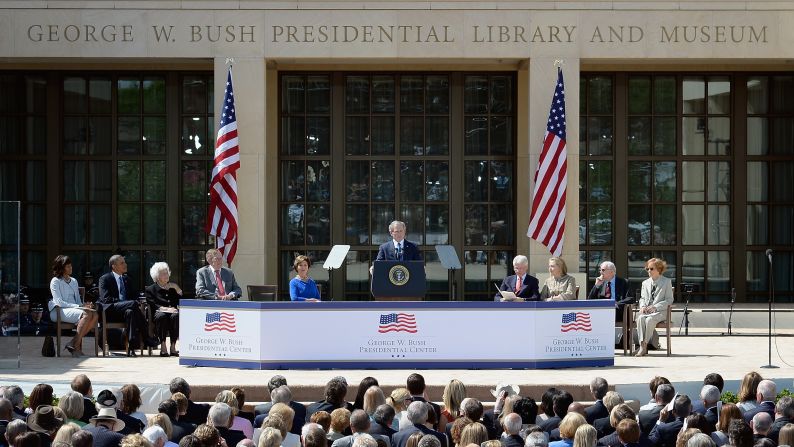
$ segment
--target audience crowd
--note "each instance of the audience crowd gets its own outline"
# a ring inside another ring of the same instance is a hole
[[[141,392],[134,383],[115,390],[101,390],[94,399],[90,378],[82,374],[73,378],[70,391],[54,402],[52,385],[38,384],[27,397],[18,385],[0,386],[0,447],[581,447],[773,447],[794,445],[794,402],[790,396],[777,397],[777,385],[752,371],[743,378],[736,403],[721,403],[724,381],[719,374],[708,374],[697,397],[677,393],[674,385],[662,376],[649,380],[649,400],[636,411],[599,376],[590,381],[591,399],[578,403],[565,389],[549,388],[538,399],[521,394],[518,386],[500,382],[492,392],[495,401],[483,402],[467,395],[465,384],[453,378],[446,386],[441,396],[428,396],[421,374],[409,374],[405,386],[386,394],[374,377],[362,379],[352,403],[348,400],[348,384],[344,377],[335,377],[326,384],[322,399],[307,405],[294,400],[286,378],[278,374],[268,381],[269,401],[246,411],[246,393],[240,386],[219,392],[211,404],[191,401],[191,387],[183,378],[174,378],[168,386],[172,397],[159,403],[156,414],[141,413]],[[441,406],[431,398],[441,397]]]

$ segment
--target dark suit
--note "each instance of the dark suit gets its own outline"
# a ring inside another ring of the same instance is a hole
[[[91,425],[87,425],[82,429],[91,433],[93,437],[93,447],[118,447],[124,435],[120,433],[111,431],[104,427]]]
[[[503,430],[499,421],[499,418],[495,416],[493,410],[486,410],[483,414],[481,422],[485,426],[487,430],[489,435],[489,439],[495,440],[499,438]],[[452,423],[449,423],[446,432],[451,440],[451,429]]]
[[[352,405],[346,402],[344,405],[338,406],[323,400],[311,404],[306,407],[304,421],[305,423],[310,422],[310,419],[313,414],[319,411],[325,411],[329,413],[338,408],[346,408],[352,412],[353,410]]]
[[[749,424],[752,420],[753,416],[760,412],[767,412],[771,416],[774,421],[775,417],[775,403],[770,401],[763,401],[756,407],[743,414],[745,421]]]
[[[539,289],[539,281],[534,277],[528,274],[525,274],[520,290],[516,294],[517,297],[530,301],[536,301],[540,298]],[[517,275],[511,275],[504,278],[498,290],[515,292],[517,280]],[[503,297],[498,293],[494,295],[494,301],[498,301]]]
[[[585,409],[585,416],[588,423],[592,425],[596,419],[600,419],[605,417],[609,418],[609,413],[606,407],[600,399],[593,404]]]
[[[519,435],[512,435],[505,438],[499,439],[503,447],[524,447],[524,442],[523,438]]]
[[[782,427],[789,423],[791,423],[791,419],[784,417],[780,417],[775,419],[769,431],[766,436],[772,440],[777,444],[779,440],[779,434]]]
[[[242,431],[234,430],[224,427],[216,427],[220,435],[226,442],[228,446],[235,446],[244,439],[246,439],[245,435]]]
[[[88,398],[84,397],[83,401],[84,407],[83,415],[81,416],[80,420],[86,423],[88,423],[91,417],[97,414],[97,411],[94,403]]]
[[[649,440],[652,445],[659,447],[675,447],[677,436],[683,426],[684,418],[678,417],[674,421],[667,423],[656,424],[649,435]]]
[[[5,436],[7,426],[9,422],[8,420],[0,420],[0,447],[4,447],[8,445]]]
[[[592,425],[597,431],[597,435],[599,438],[610,435],[615,432],[615,428],[610,425],[609,416],[605,417],[599,418],[593,421]]]
[[[550,417],[544,421],[541,422],[540,427],[542,430],[550,434],[552,430],[557,429],[561,421],[561,418],[555,415]]]
[[[656,405],[653,409],[649,410],[643,410],[638,413],[639,424],[642,433],[649,434],[652,430],[656,423],[659,419],[659,415],[661,411],[664,407],[664,405]]]
[[[197,426],[203,424],[207,423],[207,418],[210,406],[206,404],[198,404],[192,401],[188,401],[188,408],[186,413],[180,420],[180,422],[186,422],[194,424]]]
[[[109,321],[116,322],[125,321],[127,328],[127,336],[130,343],[130,349],[136,348],[138,340],[145,340],[148,336],[148,326],[137,300],[137,296],[131,286],[129,279],[126,275],[122,276],[126,292],[125,296],[125,300],[121,301],[118,284],[112,271],[99,278],[99,297],[97,301],[101,305],[105,312]]]
[[[394,241],[392,240],[380,245],[376,260],[388,260],[417,261],[421,261],[422,259],[421,253],[417,245],[405,239],[402,242],[403,246],[402,253],[402,258],[398,259],[395,249]]]
[[[370,427],[368,433],[372,435],[382,435],[388,437],[391,442],[392,437],[397,431],[392,428],[388,426],[383,425],[376,422],[373,422]]]
[[[718,422],[718,416],[717,409],[716,405],[709,408],[705,411],[704,415],[708,424],[710,432],[716,431],[716,426]]]
[[[443,433],[430,429],[423,425],[419,424],[414,424],[394,434],[392,438],[392,447],[406,447],[408,439],[413,433],[420,431],[425,434],[429,434],[435,436],[440,442],[442,447],[447,447],[447,442],[446,437]]]
[[[304,424],[308,422],[306,406],[296,401],[290,401],[289,406],[293,409],[294,413],[292,428],[290,432],[299,436],[301,435],[301,429]],[[253,422],[253,427],[260,428],[263,420],[267,417],[272,406],[272,402],[268,402],[264,404],[261,404],[255,407],[255,414],[257,414]]]
[[[438,429],[438,424],[440,420],[441,410],[439,405],[433,402],[429,402],[420,396],[411,396],[412,401],[418,401],[427,403],[432,407],[436,417],[436,422],[434,425],[434,429]]]
[[[628,283],[625,279],[615,276],[614,279],[614,289],[610,291],[612,296],[609,298],[605,297],[607,286],[606,281],[599,286],[594,286],[588,294],[587,299],[611,299],[615,301],[616,311],[616,321],[622,321],[623,313],[625,305],[632,301],[633,298],[629,299],[626,297],[628,289]]]
[[[188,422],[181,421],[170,419],[172,426],[172,435],[169,441],[177,443],[184,437],[194,432],[196,427],[195,425]]]
[[[155,283],[145,288],[145,293],[146,299],[153,312],[155,333],[163,342],[169,334],[172,345],[178,339],[179,331],[179,313],[168,313],[159,311],[160,307],[171,307],[178,308],[180,297],[176,290],[172,288],[165,290]]]

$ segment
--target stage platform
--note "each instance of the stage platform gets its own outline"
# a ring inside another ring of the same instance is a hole
[[[602,376],[628,399],[643,401],[648,399],[647,381],[655,375],[665,376],[675,384],[678,391],[697,395],[705,375],[712,372],[719,372],[726,381],[725,390],[736,391],[743,375],[752,370],[758,371],[766,378],[776,380],[779,388],[794,389],[794,368],[785,364],[794,365],[794,329],[779,329],[772,345],[772,362],[778,369],[759,369],[768,363],[767,339],[763,331],[756,329],[743,329],[730,336],[707,330],[691,331],[689,336],[674,336],[672,340],[672,357],[667,357],[665,351],[652,351],[648,357],[622,357],[622,350],[616,351],[614,367],[560,369],[548,370],[418,370],[426,379],[430,398],[440,402],[443,387],[452,377],[461,380],[471,395],[486,401],[494,400],[488,392],[496,382],[505,381],[520,385],[523,394],[538,399],[543,390],[550,386],[562,387],[572,392],[576,400],[590,400],[587,385],[594,376]],[[182,376],[192,385],[194,401],[211,401],[219,390],[239,384],[246,389],[248,403],[266,401],[266,382],[274,373],[286,376],[296,400],[305,401],[319,400],[326,381],[335,376],[345,376],[350,386],[348,400],[354,399],[356,384],[366,376],[376,377],[386,392],[398,386],[404,386],[406,377],[415,370],[246,370],[178,366],[177,358],[149,357],[126,358],[121,356],[73,358],[45,358],[40,355],[41,338],[23,338],[22,350],[27,353],[21,361],[21,369],[16,367],[16,339],[0,339],[0,385],[18,383],[28,392],[36,384],[42,382],[53,384],[57,396],[68,390],[70,379],[82,372],[91,378],[95,391],[128,383],[137,383],[149,402],[157,402],[167,394],[167,384],[173,377]],[[494,343],[521,343],[521,341],[491,334]]]

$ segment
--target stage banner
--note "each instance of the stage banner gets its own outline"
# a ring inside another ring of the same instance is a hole
[[[249,368],[534,368],[605,366],[614,365],[614,302],[595,300],[547,303],[439,302],[323,302],[319,303],[198,301],[186,300],[181,303],[180,320],[180,364],[186,365]]]

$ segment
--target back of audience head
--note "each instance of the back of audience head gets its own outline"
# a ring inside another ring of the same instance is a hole
[[[179,392],[183,393],[190,400],[191,391],[190,387],[186,380],[180,377],[174,377],[169,384],[169,392],[172,394]]]
[[[153,447],[151,443],[144,437],[138,433],[134,433],[126,436],[122,439],[119,445],[121,447]]]
[[[429,434],[425,434],[419,441],[417,447],[441,447],[441,443],[438,438],[433,435]]]
[[[27,426],[24,420],[11,420],[7,426],[5,435],[9,445],[11,446],[15,445],[15,438],[27,431]]]
[[[776,385],[774,381],[768,380],[762,380],[759,384],[757,389],[757,393],[760,398],[756,399],[760,402],[764,401],[769,401],[774,402],[776,397]]]
[[[235,447],[256,447],[252,439],[244,438],[237,443]]]
[[[241,386],[235,386],[229,389],[234,395],[237,400],[238,406],[238,412],[243,411],[245,403],[246,398],[245,391]]]
[[[345,397],[347,392],[347,387],[346,383],[336,378],[329,381],[326,385],[325,390],[325,400],[329,403],[339,406],[343,405],[345,401]]]
[[[411,395],[415,396],[422,395],[424,392],[426,387],[424,377],[417,373],[413,373],[408,376],[406,383],[406,387]]]
[[[502,443],[498,440],[488,440],[481,444],[480,443],[480,447],[502,447]]]
[[[660,376],[656,376],[650,380],[649,385],[650,393],[652,397],[656,395],[656,391],[659,385],[664,384],[670,384],[669,380],[667,378]]]
[[[484,410],[482,403],[478,399],[472,398],[465,398],[462,404],[462,415],[473,421],[479,421],[482,417]]]
[[[750,447],[754,444],[752,431],[747,423],[742,419],[735,419],[730,422],[727,433],[730,444],[734,447]]]
[[[83,396],[81,393],[74,391],[69,391],[60,398],[57,406],[64,411],[68,419],[76,420],[82,417],[84,410],[84,401]]]
[[[24,391],[19,386],[15,385],[11,385],[6,387],[4,391],[4,397],[10,401],[14,407],[21,409],[24,404]]]
[[[173,399],[167,399],[163,401],[158,405],[158,412],[165,414],[171,419],[176,420],[178,415],[178,405]]]
[[[67,444],[67,445],[71,443],[71,438],[74,433],[78,432],[81,428],[77,424],[73,423],[64,423],[58,430],[53,438],[53,442],[58,441]]]
[[[162,413],[158,413],[153,415],[148,418],[148,422],[149,426],[158,426],[162,428],[166,434],[169,439],[173,436],[173,427],[172,423],[170,419],[166,414]]]
[[[350,417],[350,428],[353,433],[364,433],[368,431],[370,427],[370,422],[369,417],[365,411],[361,410],[354,410]]]
[[[450,431],[451,436],[453,444],[456,445],[460,444],[460,439],[462,431],[465,427],[473,422],[472,420],[464,416],[455,419],[452,424]]]
[[[383,426],[390,426],[393,422],[395,415],[395,411],[390,405],[386,404],[380,404],[376,409],[372,416],[373,420],[377,423]]]
[[[706,375],[703,381],[703,385],[712,385],[718,388],[720,394],[723,390],[724,386],[724,380],[720,374],[716,373],[711,373]]]
[[[337,408],[331,412],[331,429],[340,434],[350,426],[350,417],[351,413],[348,409],[344,408]]]
[[[788,445],[794,447],[794,424],[790,423],[786,423],[781,429],[779,433],[779,445]]]
[[[351,447],[378,447],[377,441],[371,436],[367,434],[363,434],[354,438],[353,442]]]
[[[585,424],[578,427],[574,435],[574,440],[573,447],[595,447],[598,439],[596,430],[592,425]]]
[[[368,388],[364,394],[363,399],[363,405],[362,409],[369,415],[373,414],[379,405],[385,404],[386,400],[383,392],[379,386],[373,385]]]
[[[586,413],[584,405],[579,402],[572,402],[568,407],[566,415],[568,413],[577,413],[586,416]]]
[[[704,385],[701,390],[700,395],[701,400],[703,400],[704,405],[709,405],[705,408],[710,408],[711,406],[716,405],[716,402],[720,400],[720,391],[718,387],[714,385]]]
[[[216,403],[224,403],[229,406],[232,413],[232,417],[236,416],[239,411],[239,404],[235,395],[229,390],[222,390],[216,395],[215,400]]]
[[[691,413],[692,407],[690,398],[684,394],[678,396],[675,400],[673,407],[673,411],[676,417],[682,418],[686,418]]]
[[[214,447],[218,446],[221,438],[219,433],[217,429],[210,425],[205,424],[201,424],[194,430],[193,435],[198,439],[199,443],[202,447]],[[180,444],[181,447],[181,441]]]
[[[620,442],[624,444],[631,443],[639,443],[640,435],[641,434],[639,425],[635,419],[631,418],[627,418],[620,421],[619,422],[616,427],[616,431]]]
[[[743,417],[741,411],[737,405],[730,403],[723,404],[719,416],[719,421],[716,429],[724,433],[727,433],[729,424],[731,420],[736,419],[740,419]]]
[[[424,402],[416,401],[411,403],[408,407],[406,411],[408,420],[413,424],[422,424],[426,422],[428,418],[428,411],[427,407]]]
[[[273,427],[265,427],[262,431],[259,438],[257,447],[279,447],[283,441],[282,433],[277,428]]]
[[[794,418],[794,399],[790,396],[782,396],[777,402],[775,408],[775,413],[776,417],[784,417],[793,420]]]
[[[756,441],[753,447],[778,447],[778,445],[772,440],[768,438],[764,437],[762,437]]]
[[[35,411],[40,405],[52,405],[53,401],[53,389],[51,385],[45,384],[37,384],[33,389],[28,397],[29,403],[28,407]]]
[[[405,388],[402,387],[392,390],[391,394],[386,398],[386,402],[394,408],[396,412],[404,411],[407,407],[407,403],[410,403],[410,399],[411,397],[409,391]]]
[[[553,401],[554,397],[557,393],[558,389],[551,387],[545,391],[541,398],[541,409],[546,416],[550,417],[554,416],[553,405]]]
[[[287,384],[287,379],[282,375],[275,375],[271,377],[271,378],[268,382],[268,388],[269,392],[271,392],[275,389],[281,386],[286,386]]]
[[[675,390],[672,385],[667,383],[663,383],[658,386],[655,393],[655,400],[659,403],[664,404],[668,404],[675,396]]]
[[[4,420],[9,421],[12,419],[13,413],[13,405],[10,400],[0,396],[0,420]]]
[[[168,440],[168,437],[162,427],[155,425],[153,425],[144,430],[143,435],[154,447],[163,447]]]
[[[24,432],[15,437],[13,447],[41,447],[41,439],[39,435],[35,432]]]
[[[326,447],[327,445],[326,431],[318,424],[315,423],[305,424],[301,431],[302,447]]]
[[[560,437],[564,439],[573,439],[577,429],[582,425],[587,424],[586,420],[581,414],[577,413],[569,413],[563,418],[559,425]]]
[[[207,419],[208,424],[214,427],[228,428],[231,424],[232,418],[232,410],[230,406],[224,403],[220,402],[214,404],[210,407]]]
[[[126,384],[121,389],[121,406],[120,408],[122,412],[129,414],[133,413],[138,410],[141,404],[141,395],[140,390],[136,384]]]
[[[686,426],[699,429],[703,433],[710,434],[712,430],[710,430],[710,425],[706,418],[703,414],[693,413],[686,417]]]
[[[478,422],[474,422],[466,426],[465,426],[461,433],[460,441],[460,445],[477,444],[478,446],[489,439],[488,432],[485,426]]]
[[[271,402],[274,404],[279,403],[283,403],[288,404],[292,400],[292,396],[290,388],[285,385],[283,385],[272,390],[270,394]]]
[[[406,447],[418,447],[419,440],[425,435],[421,431],[417,431],[409,436],[408,440],[406,442]]]
[[[267,417],[263,420],[261,429],[264,429],[270,427],[277,429],[280,433],[282,437],[282,439],[286,438],[287,434],[289,431],[287,424],[283,417],[279,414],[275,414],[269,413]]]
[[[295,412],[288,404],[282,403],[277,403],[272,406],[270,410],[269,415],[274,415],[279,416],[283,419],[286,424],[286,430],[291,431],[295,414]],[[284,436],[286,439],[286,434]]]
[[[704,433],[695,433],[687,442],[687,447],[716,447],[715,443],[710,436]]]
[[[508,413],[502,420],[502,426],[506,434],[511,435],[518,435],[522,427],[522,421],[521,416],[515,413]]]
[[[177,413],[178,417],[177,418],[182,416],[186,414],[189,406],[189,402],[186,396],[182,392],[172,393],[171,399],[177,404]]]
[[[535,432],[530,432],[527,437],[525,441],[525,447],[548,447],[548,440],[544,431]]]
[[[522,424],[534,424],[536,420],[538,412],[538,407],[534,399],[527,397],[523,397],[513,406],[513,411],[521,416]]]
[[[608,382],[604,378],[600,377],[596,377],[591,380],[590,385],[590,391],[593,396],[596,400],[601,400],[609,390]]]
[[[563,390],[559,390],[554,396],[552,405],[554,413],[557,417],[563,418],[567,413],[568,406],[574,401],[573,396],[568,392]]]
[[[315,423],[319,425],[326,433],[329,431],[332,419],[331,414],[325,411],[318,411],[311,415],[310,420],[311,423]]]
[[[85,430],[80,430],[73,434],[71,438],[70,443],[72,447],[93,447],[93,437],[92,433]]]
[[[608,391],[603,398],[602,402],[607,409],[610,413],[614,407],[625,402],[621,394],[615,391]]]
[[[745,375],[742,380],[737,397],[740,402],[754,401],[756,398],[758,385],[763,379],[759,373],[752,371]]]
[[[353,405],[355,409],[363,409],[364,403],[364,397],[369,388],[373,386],[378,386],[379,384],[376,378],[368,376],[362,379],[358,386],[355,400]]]
[[[75,376],[71,382],[71,388],[72,390],[80,393],[84,396],[90,396],[92,389],[92,385],[90,379],[84,374],[80,374]]]
[[[179,443],[178,442],[179,447],[201,447],[201,442],[199,438],[193,434],[189,434],[182,438]]]
[[[686,447],[689,439],[695,435],[701,433],[700,429],[694,428],[689,428],[680,430],[676,438],[676,442],[675,447]]]
[[[466,398],[466,389],[464,384],[458,379],[452,379],[446,385],[442,394],[442,399],[445,409],[451,414],[456,417],[460,415],[462,401]]]

